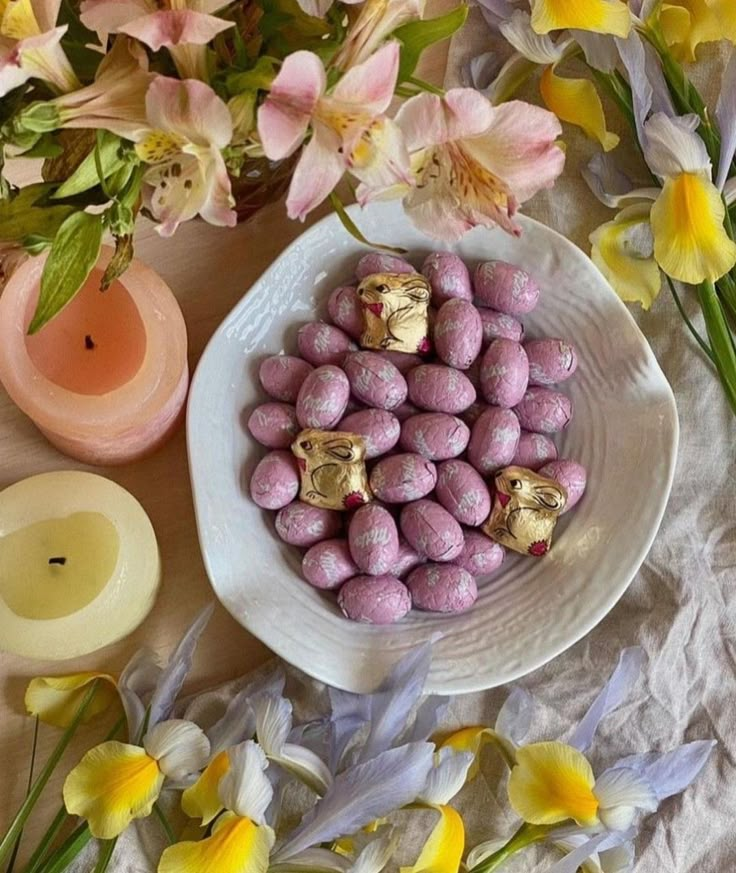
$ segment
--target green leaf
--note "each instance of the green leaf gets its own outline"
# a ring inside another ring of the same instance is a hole
[[[464,25],[468,15],[468,6],[463,3],[447,14],[436,18],[409,22],[396,29],[392,35],[402,44],[398,79],[399,83],[405,82],[413,75],[422,54],[429,46],[449,38]]]
[[[53,186],[39,183],[25,187],[13,199],[0,201],[0,240],[24,243],[29,238],[51,241],[56,235],[61,225],[74,211],[73,206],[56,204],[52,206],[38,205],[45,202],[46,197]]]
[[[41,136],[35,144],[30,149],[23,153],[22,158],[57,158],[63,151],[61,145],[53,139],[51,135],[46,134]]]
[[[61,199],[75,196],[96,186],[122,168],[126,163],[125,159],[121,154],[121,142],[120,138],[103,130],[98,140],[98,146],[88,154],[70,177],[60,185],[56,192],[52,195],[52,199]]]
[[[16,815],[7,831],[0,842],[0,863],[1,865],[11,852],[16,839],[23,828],[50,777],[72,738],[91,702],[97,689],[99,680],[95,680],[91,684],[72,722],[65,730],[43,769],[34,783],[24,802]]]
[[[101,845],[100,852],[97,863],[94,870],[94,873],[106,873],[118,841],[117,837],[110,840],[101,841]]]
[[[333,192],[329,195],[331,203],[346,230],[356,239],[360,242],[372,248],[396,254],[406,254],[406,249],[398,247],[394,247],[382,244],[373,243],[366,238],[352,219],[337,194]]]
[[[28,330],[29,334],[35,334],[66,306],[81,288],[99,258],[103,231],[103,216],[77,212],[70,216],[61,226],[51,246],[51,250],[45,265],[41,280],[41,288],[37,308]]]
[[[698,288],[699,299],[715,363],[725,395],[736,416],[736,349],[733,336],[717,296],[715,288],[711,282],[705,281]]]
[[[267,90],[275,78],[277,59],[262,56],[250,70],[233,74],[227,77],[227,88],[231,94],[239,94],[240,92],[260,89]]]

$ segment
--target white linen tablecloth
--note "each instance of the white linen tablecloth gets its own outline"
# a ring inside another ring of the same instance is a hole
[[[736,420],[729,410],[715,378],[687,332],[666,290],[649,313],[634,313],[674,389],[678,402],[682,430],[679,461],[671,499],[658,537],[642,569],[621,601],[592,633],[566,653],[519,682],[537,699],[536,712],[529,740],[565,739],[614,667],[622,647],[640,644],[650,657],[646,675],[626,704],[604,721],[593,749],[592,761],[597,772],[624,755],[667,749],[689,740],[715,738],[719,743],[699,779],[684,795],[665,801],[659,813],[646,819],[637,842],[636,873],[729,873],[736,869],[736,610],[731,598],[736,581]],[[589,253],[588,233],[614,215],[595,200],[578,173],[597,148],[577,132],[566,126],[567,169],[554,190],[539,194],[523,211],[559,230]],[[464,791],[458,806],[467,822],[467,846],[511,833],[516,825],[506,800],[504,768],[489,749],[484,753],[482,775]],[[151,873],[164,844],[154,822],[132,829],[122,838],[111,869],[127,873]],[[454,698],[448,712],[447,725],[493,724],[507,688]],[[492,38],[476,9],[468,27],[453,41],[447,85],[460,84],[467,59],[492,47]],[[407,827],[397,861],[412,864],[419,846],[434,822],[430,813],[401,813],[398,821]],[[292,694],[306,716],[312,712],[322,689],[292,671]],[[557,858],[550,849],[523,854],[503,868],[512,871],[544,870]],[[611,127],[628,137],[613,108],[607,106]],[[711,51],[704,76],[718,69],[720,59]],[[521,93],[525,99],[540,102],[533,82]],[[697,302],[690,298],[685,305],[697,323]],[[214,694],[222,699],[232,692],[232,683]],[[91,869],[89,855],[76,868]],[[634,153],[623,141],[621,153]]]

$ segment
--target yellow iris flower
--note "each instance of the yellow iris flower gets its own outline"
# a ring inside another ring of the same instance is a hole
[[[230,769],[229,751],[225,750],[216,755],[208,765],[195,783],[183,792],[181,803],[182,811],[191,818],[201,818],[203,827],[209,824],[222,811],[223,806],[219,796],[219,788],[221,780]]]
[[[619,0],[532,0],[532,27],[538,34],[545,34],[552,31],[570,28],[618,36],[624,38],[628,36],[632,27],[632,17],[627,5]]]
[[[619,136],[607,129],[604,111],[600,98],[592,81],[585,79],[563,78],[555,74],[555,65],[545,68],[540,81],[540,92],[547,107],[561,120],[579,126],[589,138],[597,140],[605,151],[613,150],[619,143]]]
[[[678,59],[693,63],[696,59],[696,50],[699,44],[727,39],[736,43],[736,4],[731,0],[673,0],[662,4],[658,11],[660,25],[666,41]]]
[[[113,741],[102,743],[85,754],[79,763],[66,778],[63,789],[64,802],[68,812],[86,819],[93,837],[110,840],[120,835],[133,820],[148,817],[167,777],[178,780],[191,773],[199,771],[209,756],[209,742],[200,728],[188,721],[172,720],[155,725],[143,739],[143,747]]]
[[[268,870],[270,853],[275,837],[273,830],[264,823],[264,815],[273,795],[273,789],[265,773],[268,761],[261,747],[253,741],[247,741],[227,751],[227,770],[218,781],[219,806],[226,811],[215,821],[211,835],[203,840],[182,842],[165,849],[158,867],[159,873],[263,873]],[[223,768],[222,756],[216,756],[210,767],[220,758],[220,762],[212,771],[213,781],[217,770]]]
[[[214,825],[211,836],[203,840],[182,842],[168,847],[163,853],[158,866],[158,873],[240,873],[264,873],[268,870],[270,850],[274,841],[273,831],[266,826],[259,826],[247,818],[228,812],[221,816]]]
[[[465,831],[463,821],[459,813],[450,806],[445,804],[432,806],[439,814],[440,818],[422,849],[414,865],[401,868],[401,873],[458,873],[465,845]]]
[[[638,810],[652,811],[657,808],[657,797],[652,785],[635,772],[624,767],[608,770],[597,780],[590,764],[583,754],[576,748],[559,742],[540,742],[517,749],[517,764],[511,771],[508,786],[508,796],[512,807],[525,822],[535,825],[548,826],[571,820],[581,827],[593,827],[601,824],[607,829],[622,831],[630,827]]]
[[[598,823],[599,802],[593,791],[595,779],[591,766],[583,754],[571,747],[558,742],[536,743],[517,750],[517,765],[510,774],[508,788],[509,800],[515,811],[528,823],[540,825],[549,825],[572,819],[581,826],[588,827]]]
[[[651,208],[650,204],[636,204],[622,210],[614,220],[599,227],[590,237],[592,245],[591,258],[624,302],[639,302],[645,310],[649,309],[661,290],[661,271],[654,257],[654,246],[650,222]]]
[[[116,679],[108,673],[85,672],[66,676],[52,677],[39,677],[32,679],[27,688],[25,696],[25,705],[28,713],[46,724],[61,728],[67,728],[72,722],[89,689],[88,686],[95,680],[99,680],[95,693],[85,712],[82,721],[85,723],[106,710],[118,700]]]
[[[587,79],[561,77],[556,74],[557,68],[574,49],[574,40],[569,36],[563,35],[555,41],[550,35],[537,33],[529,13],[518,8],[500,27],[503,36],[518,52],[500,71],[495,84],[494,102],[506,100],[511,92],[535,65],[543,67],[540,83],[541,96],[549,109],[562,121],[578,126],[591,138],[598,141],[606,152],[616,147],[620,138],[608,130],[603,107],[593,82]]]

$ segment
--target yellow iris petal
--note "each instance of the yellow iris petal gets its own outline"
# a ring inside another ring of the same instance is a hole
[[[89,672],[57,677],[39,677],[30,681],[25,694],[25,703],[28,713],[39,718],[43,722],[63,729],[70,725],[87,693],[89,684],[95,679],[99,679],[96,691],[86,710],[83,720],[85,723],[108,708],[119,699],[116,690],[116,681],[110,674]]]
[[[162,853],[157,873],[267,873],[270,851],[273,841],[273,833],[269,828],[257,826],[249,819],[226,813],[217,822],[210,837],[196,842],[182,842],[169,847]]]
[[[218,789],[221,780],[230,768],[230,762],[227,750],[218,754],[208,765],[202,773],[197,782],[183,792],[181,803],[182,809],[190,818],[202,818],[202,825],[208,825],[219,813],[223,808]]]
[[[632,25],[631,13],[625,3],[615,0],[532,0],[532,11],[531,26],[538,34],[545,34],[555,30],[571,28],[624,37],[629,35]]]
[[[483,726],[470,726],[461,729],[444,738],[439,744],[437,748],[449,747],[458,752],[469,752],[474,755],[474,759],[468,771],[467,781],[474,779],[478,774],[480,767],[480,753],[484,745],[491,741],[489,735],[489,729]]]
[[[647,233],[651,211],[648,205],[636,205],[623,210],[611,221],[598,228],[590,237],[592,245],[591,258],[623,301],[640,303],[645,310],[649,309],[661,290],[662,277],[649,243],[644,251],[637,243],[637,233]]]
[[[558,742],[548,742],[529,745],[517,750],[517,765],[510,774],[508,786],[509,800],[515,811],[527,822],[541,825],[554,824],[571,818],[582,826],[592,826],[598,822],[598,802],[592,790],[595,781],[592,769],[586,758],[574,748]]]
[[[440,818],[422,849],[418,859],[412,867],[401,868],[401,873],[458,873],[465,844],[465,834],[463,820],[456,810],[446,805],[438,805],[433,808],[439,812]]]
[[[65,805],[68,813],[86,818],[93,837],[110,840],[122,833],[133,819],[148,817],[160,792],[165,779],[156,762],[139,747],[112,741],[103,743],[86,753],[80,762],[67,777],[63,791]]]
[[[540,81],[540,91],[547,106],[560,120],[573,124],[581,128],[589,137],[598,141],[606,152],[618,146],[619,136],[607,130],[605,116],[602,104],[595,87],[591,80],[564,78],[555,75],[554,66],[545,68]]]
[[[3,36],[19,40],[39,35],[41,30],[34,13],[31,0],[11,0],[5,7],[0,30]]]
[[[725,207],[719,192],[713,183],[702,175],[683,173],[666,181],[662,192],[652,208],[651,220],[654,237],[654,255],[661,268],[670,276],[682,282],[697,284],[705,280],[715,281],[736,265],[736,244],[729,237],[724,227]]]
[[[661,6],[660,19],[661,27],[666,41],[671,47],[675,56],[680,60],[691,62],[696,61],[696,49],[702,43],[728,39],[736,42],[736,4],[731,0],[675,0],[675,2],[665,3]]]

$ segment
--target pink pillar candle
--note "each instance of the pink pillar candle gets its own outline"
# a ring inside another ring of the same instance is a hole
[[[29,259],[11,276],[0,298],[0,380],[13,400],[61,452],[89,464],[110,465],[130,462],[153,452],[169,438],[181,420],[188,387],[187,338],[184,319],[173,293],[156,273],[135,259],[122,277],[103,293],[99,289],[101,276],[113,252],[104,246],[101,259],[81,290],[59,315],[32,337],[26,331],[36,307],[45,256]]]

